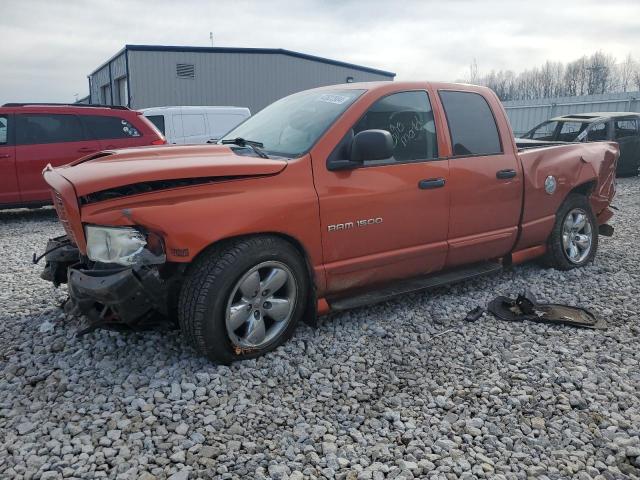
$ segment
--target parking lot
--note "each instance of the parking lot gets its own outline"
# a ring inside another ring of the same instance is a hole
[[[640,220],[640,178],[619,180],[613,238],[600,237],[600,249],[594,265],[564,273],[528,264],[485,278],[321,319],[320,329],[301,326],[292,341],[265,357],[224,367],[213,365],[190,349],[177,331],[165,329],[136,333],[95,332],[76,339],[77,320],[66,318],[58,305],[65,299],[65,288],[56,289],[38,277],[42,266],[31,265],[32,252],[41,252],[48,238],[62,231],[52,209],[0,211],[0,306],[0,348],[3,373],[0,377],[0,478],[164,478],[175,474],[175,478],[366,478],[637,478],[640,474],[640,301],[640,252],[637,233]],[[609,324],[606,332],[530,323],[505,323],[486,314],[474,324],[462,321],[467,311],[502,294],[517,293],[528,288],[541,300],[589,307]]]

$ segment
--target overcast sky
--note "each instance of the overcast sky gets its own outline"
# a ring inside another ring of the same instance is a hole
[[[496,69],[522,70],[550,60],[567,61],[600,49],[621,59],[630,53],[640,59],[640,0],[521,1],[517,0],[446,0],[433,1],[275,0],[271,1],[169,0],[0,0],[0,30],[3,39],[0,51],[0,101],[72,101],[75,94],[88,95],[87,75],[126,44],[148,44],[210,46],[209,32],[213,31],[215,46],[282,48],[396,72],[398,80],[454,80],[467,76],[471,61],[476,58],[481,73]]]

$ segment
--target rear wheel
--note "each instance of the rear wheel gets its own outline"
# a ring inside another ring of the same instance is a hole
[[[276,237],[260,236],[237,241],[220,248],[216,248],[200,257],[190,269],[180,294],[179,311],[179,321],[182,330],[193,346],[213,361],[226,364],[236,360],[257,357],[279,346],[291,336],[304,312],[309,286],[308,276],[303,259],[292,245]]]
[[[635,159],[628,159],[623,163],[618,163],[617,172],[617,176],[622,177],[628,177],[637,176],[639,173],[640,161],[640,157]]]
[[[595,257],[598,245],[598,233],[597,222],[586,197],[578,194],[570,194],[557,212],[554,226],[547,245],[547,252],[544,259],[548,266],[561,270],[568,270],[586,265]]]

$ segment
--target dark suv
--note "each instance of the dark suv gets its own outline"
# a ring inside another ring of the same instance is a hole
[[[138,112],[118,106],[43,104],[12,104],[0,106],[0,208],[10,208],[24,206],[38,206],[52,202],[50,190],[42,178],[42,171],[46,165],[60,166],[101,150],[150,145],[160,145],[166,143],[164,137],[151,122]]]
[[[640,114],[631,112],[597,112],[591,113],[570,114],[548,120],[538,125],[523,135],[522,139],[516,139],[519,147],[530,147],[542,144],[549,144],[573,142],[611,141],[618,142],[620,149],[620,155],[617,166],[617,175],[622,176],[637,176],[640,163]]]

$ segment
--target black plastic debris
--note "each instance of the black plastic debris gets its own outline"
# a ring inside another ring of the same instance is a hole
[[[590,311],[584,308],[560,304],[544,303],[538,303],[533,295],[529,292],[525,292],[514,299],[504,296],[499,296],[490,302],[486,309],[498,318],[507,321],[531,321],[552,324],[560,324],[593,329],[607,329],[606,322],[598,318]]]
[[[469,311],[465,317],[464,320],[468,322],[474,322],[481,318],[485,310],[481,307],[479,306]]]

